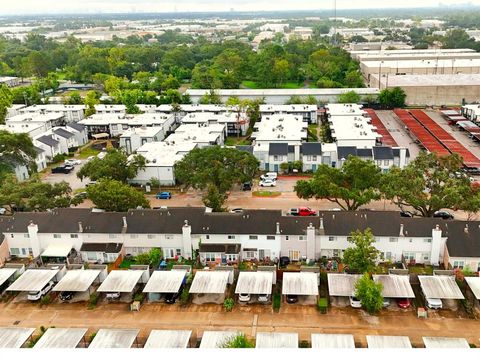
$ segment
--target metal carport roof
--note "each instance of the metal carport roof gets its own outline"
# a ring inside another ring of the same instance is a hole
[[[209,293],[216,294],[223,294],[226,288],[230,272],[228,271],[197,271],[194,278],[189,293],[201,293],[205,294]]]
[[[15,328],[9,327],[11,328],[0,328],[0,348],[21,348],[23,345],[33,333],[35,330],[35,328]]]
[[[423,337],[423,341],[426,348],[470,348],[468,341],[464,338],[460,338],[438,337]]]
[[[318,295],[319,291],[318,286],[318,277],[317,273],[309,272],[286,272],[283,274],[282,293],[284,295]]]
[[[367,338],[368,348],[412,348],[411,343],[409,337],[405,336],[387,336],[367,335],[366,338]]]
[[[38,341],[33,348],[76,348],[81,341],[84,337],[88,329],[86,328],[49,328]]]
[[[237,284],[235,291],[236,294],[271,294],[272,290],[273,276],[273,272],[267,271],[261,271],[259,272],[240,272],[238,277]]]
[[[467,283],[472,291],[474,295],[477,300],[480,300],[480,277],[465,277],[465,279]]]
[[[328,279],[329,296],[342,296],[346,297],[353,296],[355,292],[355,285],[357,281],[361,278],[361,275],[356,274],[334,273],[327,273]]]
[[[19,268],[0,268],[0,286],[2,286],[9,278],[13,276],[18,269]]]
[[[139,332],[139,329],[100,329],[97,333],[95,337],[90,344],[89,348],[131,348],[134,343]]]
[[[418,276],[422,290],[426,298],[445,299],[465,299],[455,280],[452,276],[437,275],[435,276]]]
[[[258,332],[256,336],[256,348],[298,348],[298,333],[266,332]]]
[[[386,298],[415,298],[415,295],[411,286],[408,275],[397,275],[392,274],[388,275],[373,275],[373,280],[383,285],[382,295]]]
[[[192,332],[188,330],[152,330],[145,344],[144,348],[187,348]]]
[[[139,270],[112,270],[97,290],[99,292],[120,292],[127,293],[132,292],[140,279],[144,272],[145,271]]]
[[[64,291],[83,292],[87,291],[92,284],[97,278],[101,271],[99,270],[89,269],[79,270],[72,270],[68,271],[62,279],[58,283],[53,289],[53,291]]]
[[[57,244],[50,244],[44,251],[41,255],[41,257],[67,257],[71,250],[72,250],[72,246],[73,245],[69,244],[55,243]]]
[[[40,291],[46,285],[56,276],[59,271],[59,269],[54,270],[50,269],[28,269],[11,285],[7,289],[7,291]]]
[[[322,348],[326,349],[333,348],[355,348],[354,336],[351,334],[311,334],[312,348]]]
[[[154,271],[151,276],[143,291],[143,292],[148,293],[174,293],[178,292],[185,278],[187,271],[185,270],[172,270],[170,271]]]
[[[199,348],[221,348],[230,339],[234,337],[240,333],[233,331],[204,331]]]

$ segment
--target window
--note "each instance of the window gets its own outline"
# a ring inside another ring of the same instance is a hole
[[[256,235],[250,235],[249,238],[249,240],[258,240],[258,236]]]
[[[387,259],[385,260],[391,260],[392,258],[392,253],[390,252],[386,252],[385,258]]]
[[[283,156],[279,155],[281,156],[275,155],[274,156],[274,161],[283,161]]]
[[[147,234],[147,238],[150,239],[154,239],[155,237],[155,235],[153,234]]]
[[[25,233],[24,236],[24,238],[29,238],[29,234],[27,233]]]
[[[405,252],[404,255],[405,260],[410,261],[415,260],[416,257],[414,252]]]
[[[10,250],[10,254],[13,255],[19,255],[20,253],[20,252],[19,248],[11,248]]]
[[[389,165],[389,160],[384,160],[384,165],[387,166]]]
[[[331,241],[335,241],[335,237],[333,236],[329,236],[328,239],[328,241],[333,242]]]
[[[301,241],[306,241],[307,239],[307,237],[305,236],[299,236],[298,240]]]
[[[288,241],[289,240],[289,236],[285,236],[285,240]]]
[[[166,259],[167,258],[174,258],[175,256],[175,250],[171,248],[167,248],[165,249],[164,250]]]
[[[275,236],[269,235],[267,235],[267,240],[275,240]]]
[[[294,261],[298,261],[300,258],[300,251],[290,250],[289,252],[289,256],[290,260]]]
[[[389,237],[389,242],[392,243],[398,242],[398,238],[392,237],[390,239]]]
[[[59,234],[53,234],[53,236],[56,240],[57,239],[61,238],[61,235]]]
[[[425,261],[429,261],[430,259],[430,254],[428,253],[422,253],[422,260]]]
[[[70,238],[74,239],[78,238],[78,234],[70,234]]]
[[[173,240],[173,235],[165,235],[165,239],[168,240]]]
[[[255,257],[255,251],[244,251],[244,255],[245,259],[254,259]]]
[[[215,254],[213,253],[205,253],[205,260],[208,262],[214,262],[215,260]]]
[[[423,242],[427,243],[431,243],[432,242],[432,238],[427,238],[423,240],[425,241]]]
[[[313,155],[312,158],[313,161],[317,161],[317,156],[315,155]]]
[[[93,261],[97,260],[97,256],[96,252],[87,252],[87,260],[92,261]]]
[[[116,238],[117,237],[116,234],[109,234],[109,238],[112,239]]]
[[[453,267],[456,268],[463,269],[464,265],[464,261],[457,261],[457,260],[453,262]]]
[[[230,240],[234,240],[235,239],[235,235],[228,235],[228,239]]]
[[[183,250],[179,249],[174,250],[176,251],[176,256],[181,256],[182,255],[182,251]]]
[[[377,165],[380,166],[381,166],[382,162],[381,160],[377,160]]]
[[[207,235],[205,237],[207,240],[211,238],[209,237],[211,236]]]
[[[237,255],[235,254],[227,254],[226,257],[227,261],[236,261],[237,259]]]
[[[310,155],[308,156],[307,157],[307,161],[312,161],[312,156]]]
[[[135,239],[138,238],[138,234],[131,234],[130,237],[131,239]]]
[[[23,248],[21,248],[22,255],[24,255],[24,257],[27,253],[27,249]]]

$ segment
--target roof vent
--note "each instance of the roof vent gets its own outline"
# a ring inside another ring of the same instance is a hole
[[[404,223],[400,224],[400,227],[399,236],[403,237],[404,235],[404,224],[402,224]]]
[[[469,232],[468,225],[469,224],[465,224],[464,232],[467,233]]]

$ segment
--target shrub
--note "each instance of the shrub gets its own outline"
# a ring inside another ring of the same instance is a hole
[[[273,299],[273,309],[278,312],[280,308],[281,304],[281,295],[279,294],[274,294]]]
[[[187,288],[184,288],[180,296],[180,301],[181,305],[186,305],[189,301],[190,296],[189,291]]]
[[[91,343],[93,341],[97,334],[97,332],[93,332],[90,336],[89,339],[89,343]]]
[[[156,189],[160,188],[160,182],[158,178],[154,178],[153,176],[150,180],[151,187]]]
[[[304,340],[302,340],[301,342],[300,340],[299,347],[300,348],[310,348],[310,343],[308,341]]]
[[[52,163],[57,163],[62,162],[67,158],[66,154],[59,154],[55,155],[52,159]]]
[[[229,339],[220,347],[225,348],[253,348],[255,347],[253,342],[247,339],[246,335],[244,334],[239,334]]]
[[[141,293],[137,293],[137,295],[136,293],[133,300],[136,301],[143,302],[144,298],[145,298],[145,294]]]
[[[51,303],[52,302],[52,298],[51,298],[50,294],[46,294],[48,295],[43,296],[40,301],[40,304],[43,305],[47,305]]]
[[[234,306],[234,300],[231,298],[227,298],[226,300],[225,298],[223,305],[225,310],[228,311],[232,311],[232,310]]]
[[[322,314],[325,314],[327,311],[328,306],[328,302],[327,298],[320,298],[317,305],[319,310]]]
[[[99,297],[98,293],[92,293],[94,294],[90,294],[90,297],[88,303],[88,309],[93,309],[97,305],[99,298]]]

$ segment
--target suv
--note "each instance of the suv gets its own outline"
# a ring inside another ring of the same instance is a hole
[[[111,293],[107,293],[106,295],[106,299],[109,300],[116,300],[120,299],[121,295],[120,292],[113,292]]]
[[[259,294],[258,297],[258,302],[266,303],[270,301],[270,295],[268,294]]]
[[[39,300],[42,296],[47,294],[53,287],[55,282],[51,281],[43,287],[40,291],[34,292],[36,291],[30,292],[29,291],[27,298],[31,301],[35,301]]]
[[[275,187],[276,185],[276,180],[274,179],[262,179],[259,184],[262,187]]]
[[[290,215],[297,216],[316,216],[316,211],[314,210],[312,210],[308,207],[302,207],[298,208],[294,208],[290,209]]]
[[[246,182],[242,184],[242,191],[250,191],[252,188],[252,183],[250,182]]]
[[[60,173],[65,174],[69,174],[74,168],[73,166],[69,165],[66,165],[62,166],[56,167],[51,170],[52,174]]]
[[[165,302],[168,304],[174,304],[183,291],[184,287],[183,284],[182,284],[179,289],[176,293],[167,293],[165,296]]]
[[[436,211],[433,216],[433,217],[437,218],[441,218],[445,220],[454,219],[454,216],[448,212],[446,211]]]
[[[62,291],[60,295],[60,299],[64,302],[68,301],[73,299],[74,293],[75,292],[69,291]]]
[[[266,179],[272,180],[276,180],[277,178],[277,173],[275,172],[269,172],[264,175],[261,175],[260,178],[262,180],[268,180]]]
[[[289,257],[285,256],[281,256],[283,257],[280,257],[279,264],[280,262],[280,267],[283,268],[289,265],[290,264],[290,260]]]
[[[441,299],[429,298],[425,298],[426,302],[426,306],[431,309],[442,309],[443,305]]]
[[[361,301],[357,298],[354,296],[350,296],[349,298],[351,307],[354,308],[361,308],[362,306]]]

